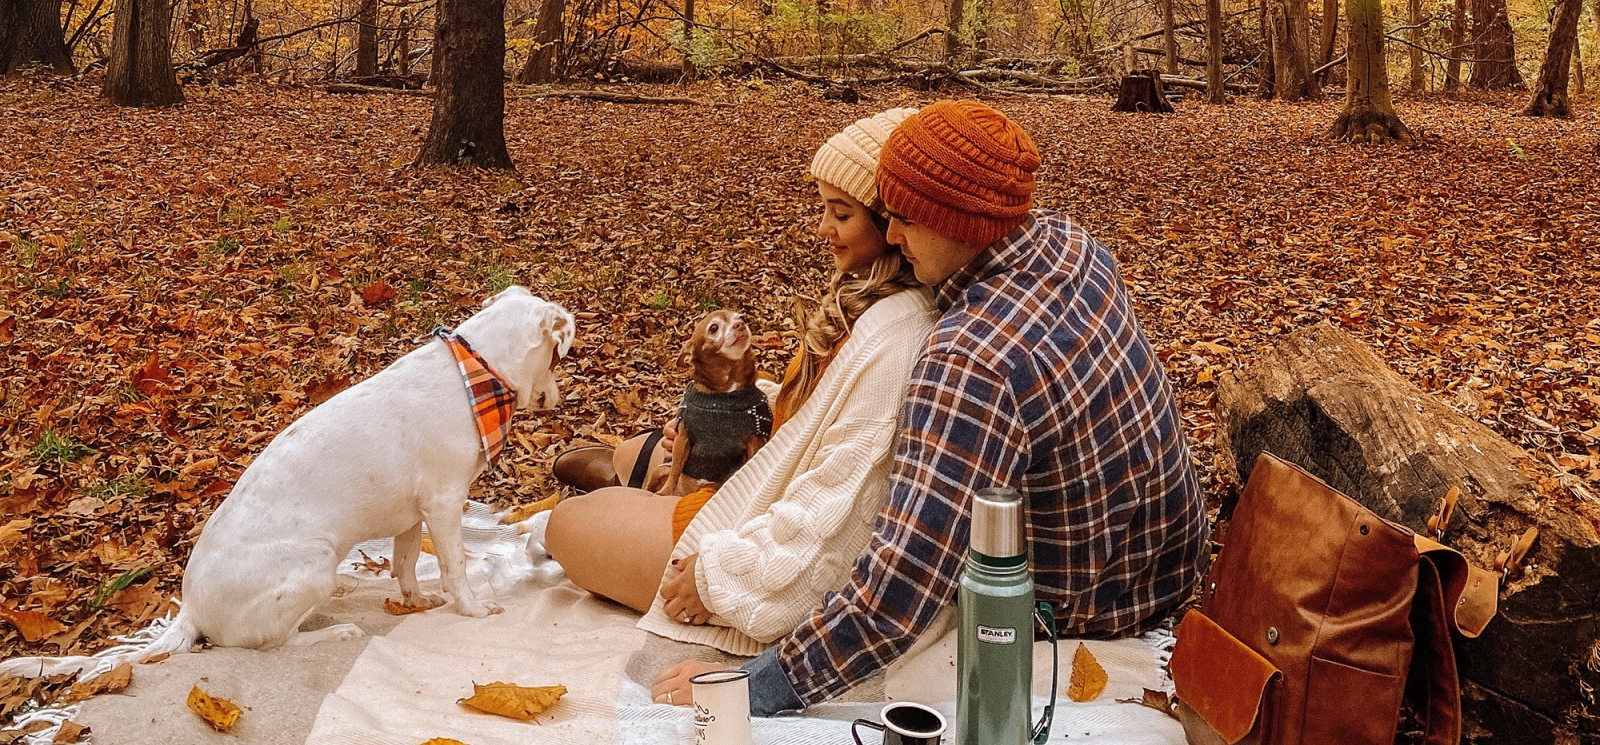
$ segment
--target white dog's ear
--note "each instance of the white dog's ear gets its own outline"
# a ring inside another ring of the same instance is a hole
[[[558,304],[545,301],[537,304],[534,310],[535,317],[533,321],[540,339],[549,339],[555,346],[559,356],[566,357],[575,338],[575,322],[572,314]]]

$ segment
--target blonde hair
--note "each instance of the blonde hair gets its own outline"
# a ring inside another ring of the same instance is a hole
[[[794,302],[800,342],[797,358],[799,367],[792,385],[785,386],[778,399],[778,405],[789,412],[797,411],[819,378],[824,364],[833,353],[840,340],[850,332],[857,319],[877,301],[901,291],[920,286],[912,267],[895,244],[887,244],[883,254],[878,257],[863,276],[836,271],[831,278],[827,292],[816,307],[808,309],[806,303],[797,297]]]

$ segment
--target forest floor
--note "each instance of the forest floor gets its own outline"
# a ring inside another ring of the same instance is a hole
[[[858,106],[829,102],[795,83],[707,84],[695,94],[735,103],[731,107],[642,106],[537,99],[533,88],[510,91],[506,128],[516,173],[408,169],[431,115],[426,98],[339,95],[288,87],[189,88],[187,104],[165,111],[124,110],[100,101],[95,78],[0,80],[0,617],[22,621],[0,624],[0,655],[94,651],[165,609],[202,522],[273,435],[312,406],[417,347],[435,325],[459,323],[484,296],[514,282],[567,306],[581,321],[576,351],[563,366],[565,407],[519,415],[508,454],[474,494],[497,505],[523,505],[556,493],[547,468],[555,453],[577,441],[613,441],[669,417],[683,383],[666,365],[702,309],[742,307],[758,330],[767,371],[780,371],[793,347],[790,297],[818,293],[830,256],[811,234],[819,213],[805,173],[815,147],[846,123],[889,106],[927,104],[935,95],[879,88]],[[1600,111],[1585,103],[1571,122],[1515,118],[1521,96],[1401,100],[1399,110],[1422,144],[1371,149],[1323,140],[1339,101],[1286,105],[1244,99],[1223,108],[1185,101],[1172,116],[1111,114],[1109,98],[1014,97],[990,101],[1030,130],[1044,154],[1037,203],[1066,211],[1115,251],[1145,327],[1176,385],[1204,484],[1213,497],[1231,488],[1214,449],[1211,405],[1216,376],[1249,361],[1285,332],[1329,319],[1366,341],[1409,379],[1600,490],[1600,266],[1593,249],[1600,212]]]

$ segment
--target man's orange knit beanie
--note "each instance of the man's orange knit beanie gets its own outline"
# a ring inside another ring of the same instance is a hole
[[[889,210],[948,238],[984,247],[1000,239],[1024,221],[1033,204],[1034,174],[1040,164],[1038,150],[1026,132],[1000,113],[978,102],[944,100],[922,109],[899,125],[882,148],[877,173],[880,195]]]

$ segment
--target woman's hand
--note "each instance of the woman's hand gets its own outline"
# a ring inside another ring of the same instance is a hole
[[[690,679],[702,673],[724,670],[727,666],[696,660],[687,660],[671,667],[659,674],[652,690],[652,701],[680,706],[687,706],[693,703],[692,689]]]
[[[695,570],[698,554],[692,554],[676,562],[678,573],[663,583],[659,592],[664,602],[664,610],[669,618],[686,624],[701,625],[710,621],[711,613],[702,602],[698,592],[695,576]]]

